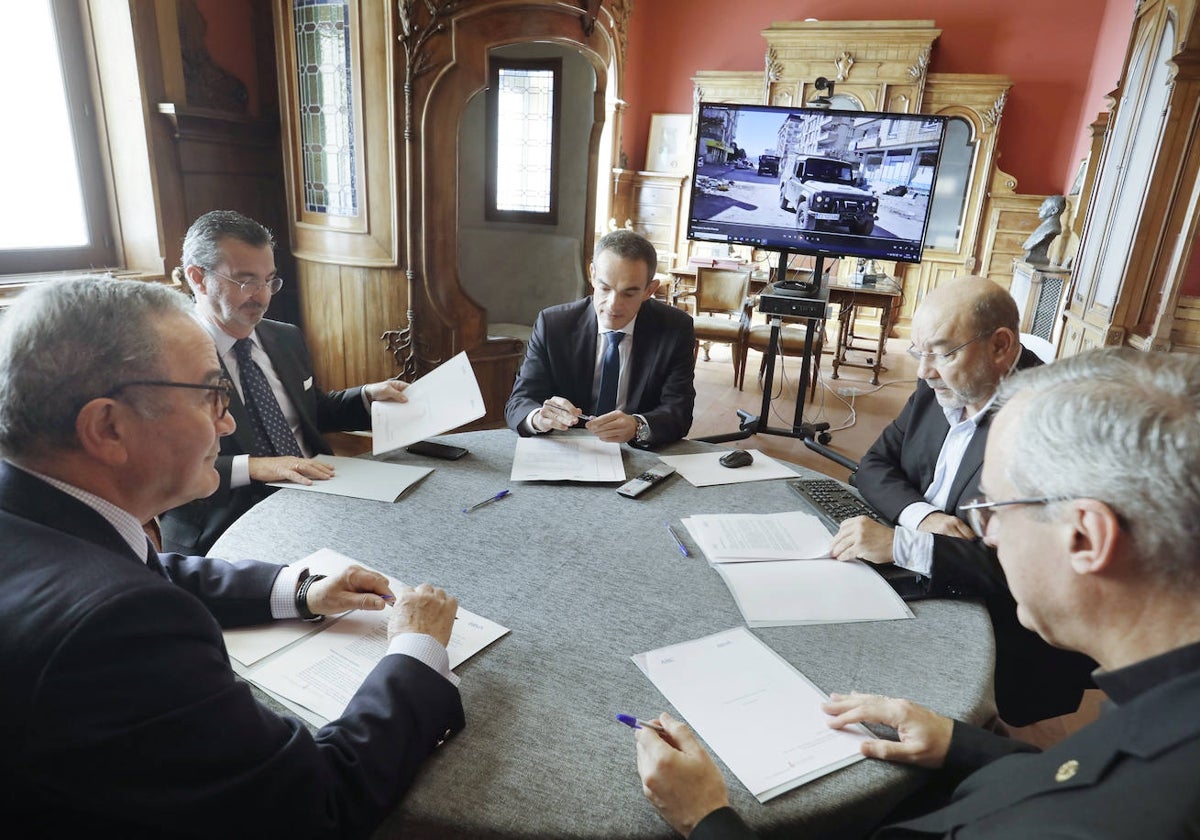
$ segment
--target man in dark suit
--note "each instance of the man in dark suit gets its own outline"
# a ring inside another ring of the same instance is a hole
[[[913,316],[911,353],[918,361],[918,385],[899,416],[883,432],[860,462],[855,483],[866,500],[895,527],[862,516],[845,522],[832,542],[832,552],[841,559],[862,558],[875,563],[892,562],[923,575],[926,594],[931,597],[979,597],[986,600],[996,639],[996,700],[1001,719],[1014,726],[1076,711],[1095,663],[1079,655],[1056,650],[1016,622],[1016,608],[994,553],[975,537],[966,522],[956,515],[961,505],[976,495],[997,387],[1010,372],[1042,363],[1019,343],[1019,317],[1015,302],[1005,289],[983,278],[961,276],[930,292]]]
[[[221,364],[237,390],[230,410],[238,424],[235,432],[222,439],[217,469],[222,481],[214,494],[166,513],[161,520],[164,548],[186,554],[205,554],[231,523],[276,489],[266,483],[288,481],[306,484],[332,477],[334,467],[311,456],[333,454],[321,433],[369,429],[371,400],[404,400],[405,383],[392,380],[331,392],[322,391],[314,379],[312,363],[301,332],[293,325],[264,319],[271,298],[283,284],[276,271],[271,233],[262,225],[234,211],[210,211],[197,219],[186,234],[183,250],[183,274],[196,300],[196,317],[213,338]]]
[[[385,577],[354,565],[335,577],[309,576],[306,569],[256,561],[229,562],[153,551],[140,524],[160,512],[217,489],[218,439],[235,428],[228,409],[231,391],[209,337],[195,320],[185,297],[157,284],[77,277],[24,292],[0,322],[0,543],[3,547],[4,584],[0,591],[0,730],[5,746],[0,763],[0,823],[19,837],[90,835],[108,837],[363,837],[395,806],[426,756],[465,722],[446,650],[457,606],[454,599],[428,585],[391,593]],[[340,717],[312,735],[298,720],[279,717],[258,703],[230,669],[221,627],[288,618],[316,619],[351,608],[381,609],[394,597],[387,650]]]
[[[686,313],[652,299],[659,282],[653,278],[657,259],[653,245],[636,233],[620,229],[604,236],[597,244],[590,272],[593,296],[543,310],[537,318],[524,361],[506,407],[507,425],[523,436],[565,430],[581,422],[601,440],[650,447],[684,438],[692,423],[694,400],[694,333],[692,320]]]
[[[1200,358],[1109,347],[1019,374],[1001,388],[1007,402],[993,422],[981,483],[985,498],[972,505],[973,524],[995,548],[1019,607],[1020,621],[1055,645],[1083,651],[1101,664],[1095,678],[1116,705],[1095,722],[1045,752],[940,716],[910,702],[868,695],[835,695],[823,706],[835,728],[859,722],[880,722],[896,729],[899,740],[867,740],[862,747],[867,756],[936,768],[949,780],[964,779],[944,806],[878,830],[874,838],[1105,838],[1200,837],[1200,610],[1200,560],[1197,556],[1200,459]],[[721,774],[686,725],[664,717],[665,737],[647,728],[637,731],[638,766],[646,795],[675,829],[694,840],[740,840],[754,836],[730,808]]]

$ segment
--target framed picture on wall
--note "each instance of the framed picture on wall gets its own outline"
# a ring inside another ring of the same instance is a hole
[[[691,114],[652,114],[647,149],[646,170],[651,171],[678,174],[691,174]]]

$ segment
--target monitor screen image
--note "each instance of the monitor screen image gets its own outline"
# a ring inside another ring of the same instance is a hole
[[[749,245],[794,253],[909,262],[920,262],[947,118],[941,116],[701,102],[698,112],[697,146],[687,234],[691,240]]]

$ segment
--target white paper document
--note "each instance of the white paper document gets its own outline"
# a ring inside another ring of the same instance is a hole
[[[828,558],[832,537],[817,517],[798,511],[770,514],[733,514],[699,515],[685,518],[681,521],[711,563],[740,562],[771,560]]]
[[[736,468],[726,467],[720,464],[720,458],[729,453],[723,451],[683,455],[660,456],[662,461],[673,467],[694,486],[698,487],[784,478],[796,478],[798,473],[790,467],[757,450],[747,449],[752,454],[753,462],[747,466]]]
[[[373,442],[372,454],[377,455],[388,453],[426,438],[438,435],[485,416],[485,405],[474,373],[464,350],[408,386],[404,391],[407,401],[403,403],[376,401],[371,404]]]
[[[860,743],[871,736],[860,726],[835,731],[826,725],[829,718],[819,707],[827,696],[747,629],[739,628],[633,656],[634,661],[687,722],[760,802],[862,759]]]
[[[510,480],[515,481],[573,481],[599,483],[608,482],[622,482],[626,480],[620,444],[604,442],[590,435],[553,434],[534,437],[517,437]]]
[[[317,624],[295,621],[279,621],[256,627],[228,630],[223,634],[237,673],[281,701],[315,725],[321,725],[340,716],[356,691],[387,650],[387,625],[390,609],[379,611],[355,610]],[[451,670],[510,631],[506,628],[459,606],[448,649]],[[298,562],[309,567],[310,573],[335,574],[354,560],[329,549],[323,549]],[[403,584],[389,576],[389,583],[394,591]]]
[[[311,486],[289,482],[270,482],[272,486],[295,490],[323,493],[386,502],[393,502],[413,485],[432,472],[432,468],[395,464],[359,458],[321,455],[318,460],[334,465],[335,475],[328,480],[314,480]]]
[[[907,605],[883,578],[861,561],[813,560],[785,560],[754,563],[723,563],[715,566],[725,582],[749,627],[890,620],[914,618]]]

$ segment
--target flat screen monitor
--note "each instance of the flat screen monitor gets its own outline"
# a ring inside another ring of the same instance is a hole
[[[697,241],[731,243],[803,254],[912,262],[920,262],[947,119],[940,116],[701,102],[687,238]]]

